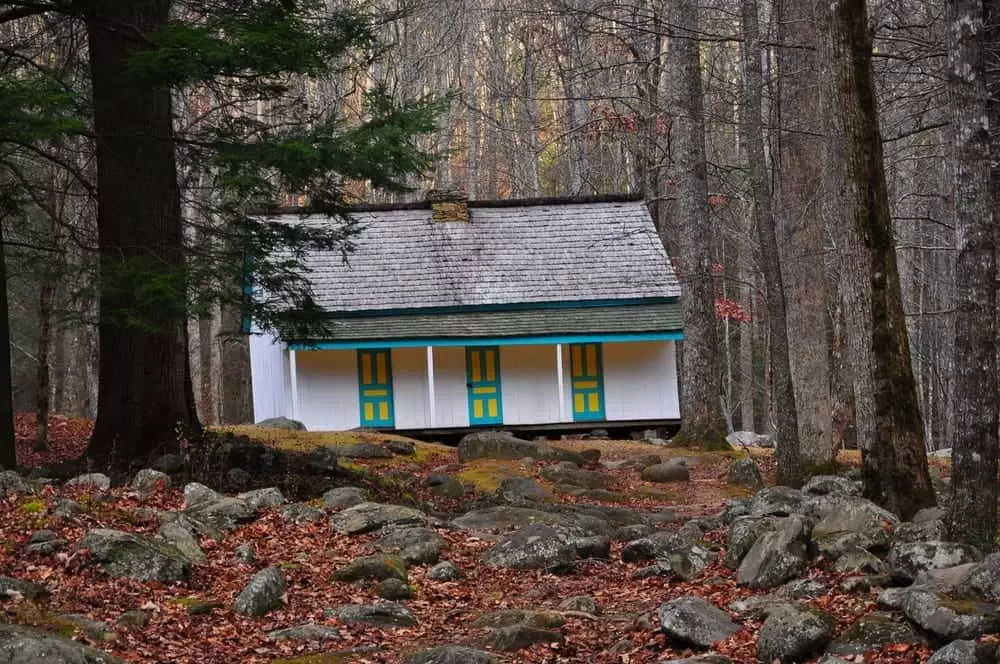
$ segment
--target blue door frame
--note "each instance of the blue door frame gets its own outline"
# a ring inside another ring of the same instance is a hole
[[[394,415],[392,386],[391,353],[389,348],[357,350],[361,427],[385,428],[394,426]]]
[[[469,420],[471,426],[501,424],[503,420],[499,355],[499,348],[494,346],[487,347],[467,347],[466,352],[467,384],[469,409]]]
[[[602,348],[600,343],[582,343],[578,344],[570,344],[570,355],[573,421],[602,421],[606,419],[603,379]]]

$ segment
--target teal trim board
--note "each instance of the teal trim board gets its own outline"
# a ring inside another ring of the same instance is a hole
[[[466,349],[466,359],[469,418],[470,426],[499,424],[503,423],[500,365],[499,359],[500,349],[494,345],[484,347],[471,347]]]
[[[391,351],[387,348],[363,350],[357,351],[360,412],[361,427],[394,427],[394,417],[391,363]]]
[[[573,421],[603,421],[605,417],[605,396],[604,392],[602,347],[600,343],[584,343],[569,345],[570,357]]]
[[[433,346],[438,347],[466,347],[552,344],[633,342],[640,341],[683,341],[684,333],[678,330],[665,332],[628,334],[592,335],[585,334],[575,335],[553,335],[518,337],[484,337],[476,338],[449,337],[417,339],[387,339],[348,341],[294,341],[288,343],[288,349],[293,350],[374,349],[383,348],[407,348]]]

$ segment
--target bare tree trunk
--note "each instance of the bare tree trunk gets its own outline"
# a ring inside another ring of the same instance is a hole
[[[16,445],[12,396],[12,381],[10,343],[10,329],[5,248],[2,235],[0,233],[0,469],[12,470],[16,468]]]
[[[48,275],[43,275],[39,292],[39,331],[36,372],[36,433],[34,445],[36,450],[45,450],[48,445],[48,423],[51,403],[50,398],[50,350],[52,346],[52,308],[55,288],[52,277]]]
[[[835,455],[831,437],[831,409],[828,340],[827,291],[823,225],[819,223],[825,202],[824,163],[818,156],[824,153],[823,117],[826,112],[820,50],[824,0],[779,0],[776,7],[780,48],[778,52],[780,127],[778,152],[780,161],[776,206],[781,242],[788,324],[797,333],[788,337],[789,358],[797,409],[798,436],[805,474],[829,467]]]
[[[872,45],[865,0],[835,0],[831,5],[832,60],[836,72],[839,118],[848,155],[845,198],[854,217],[840,238],[846,262],[841,265],[842,281],[849,291],[845,296],[851,322],[849,330],[859,426],[865,417],[872,417],[872,436],[861,437],[862,468],[865,496],[905,518],[936,502],[930,480],[915,382],[913,377],[900,288],[882,154],[872,68]]]
[[[742,11],[744,46],[745,110],[742,124],[747,148],[749,172],[761,250],[763,271],[767,296],[769,331],[769,347],[772,372],[779,484],[795,487],[801,485],[802,473],[796,403],[797,396],[793,388],[790,366],[788,323],[786,316],[785,290],[778,250],[778,244],[765,159],[762,126],[762,73],[759,22],[757,0],[742,0]]]
[[[1000,18],[1000,2],[988,0],[989,24],[984,16],[984,0],[954,0],[950,1],[950,55],[948,71],[956,170],[955,174],[956,300],[954,423],[951,498],[947,519],[949,538],[977,546],[984,551],[996,549],[997,506],[998,428],[997,327],[997,247],[991,193],[1000,190],[1000,172],[991,172],[990,127],[995,133],[1000,119],[1000,103],[987,92],[986,47],[997,47],[1000,30],[994,22]]]
[[[673,15],[671,23],[679,30],[668,42],[669,60],[673,69],[672,81],[673,149],[674,179],[677,183],[677,216],[680,227],[679,258],[683,290],[685,340],[682,346],[681,378],[682,382],[681,402],[682,428],[674,440],[677,445],[715,449],[728,448],[720,403],[721,392],[719,354],[712,277],[712,230],[708,217],[708,197],[705,152],[705,126],[698,38],[699,6],[695,0],[679,0],[671,5]]]

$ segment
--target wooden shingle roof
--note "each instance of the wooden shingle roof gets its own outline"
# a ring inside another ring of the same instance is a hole
[[[470,221],[433,222],[429,205],[409,205],[386,209],[363,209],[349,213],[364,229],[353,241],[357,248],[345,258],[340,252],[312,253],[305,260],[318,306],[332,312],[367,312],[444,307],[471,307],[562,302],[631,300],[680,296],[680,289],[646,206],[641,200],[619,200],[469,202]],[[338,223],[334,218],[285,214],[277,218],[290,223],[321,224]]]

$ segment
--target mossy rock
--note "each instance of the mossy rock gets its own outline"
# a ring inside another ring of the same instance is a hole
[[[331,574],[331,580],[349,583],[366,579],[381,581],[392,578],[397,579],[405,583],[407,579],[407,569],[405,561],[399,556],[381,554],[372,556],[364,556],[356,559]]]
[[[482,492],[495,492],[504,479],[532,477],[532,472],[528,469],[524,468],[518,460],[480,459],[474,459],[465,463],[465,468],[456,474],[456,478],[465,484],[471,485],[475,490]]]
[[[334,653],[315,654],[289,658],[282,658],[271,660],[271,664],[347,664],[356,660],[370,653],[356,652],[332,652]]]
[[[210,614],[213,609],[224,607],[224,603],[217,600],[206,599],[194,597],[185,597],[174,600],[174,603],[184,608],[190,616]]]

